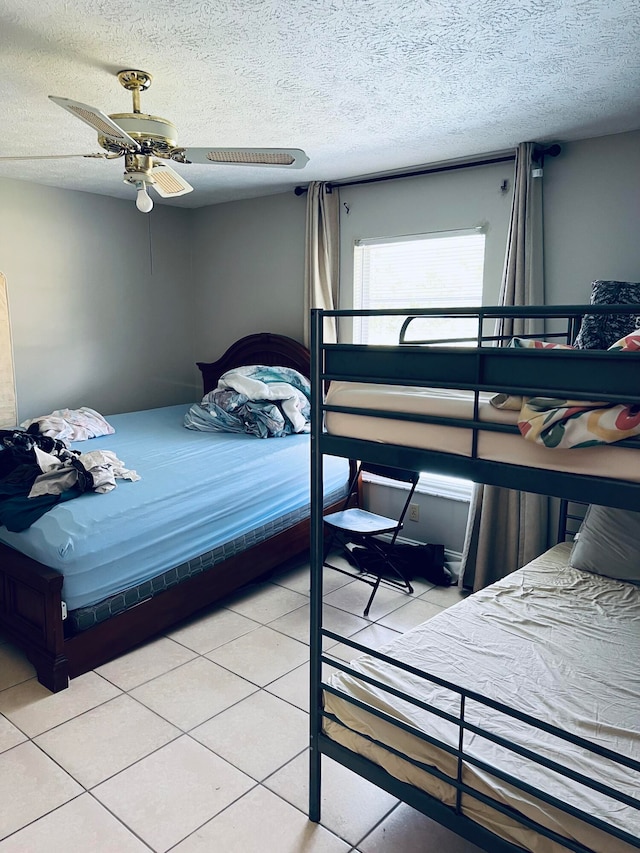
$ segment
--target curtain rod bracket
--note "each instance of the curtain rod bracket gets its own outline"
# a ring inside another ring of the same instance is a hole
[[[294,192],[296,196],[300,196],[308,192],[308,187],[296,186]],[[334,186],[329,182],[325,182],[326,189],[328,193],[332,193]]]
[[[562,149],[559,144],[553,144],[547,147],[541,146],[537,146],[534,150],[532,158],[535,162],[543,162],[545,157],[555,157],[559,155]]]

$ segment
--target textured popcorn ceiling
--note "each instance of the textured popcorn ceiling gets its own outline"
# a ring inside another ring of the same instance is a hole
[[[188,207],[279,192],[313,180],[328,180],[410,167],[510,148],[522,140],[562,141],[640,129],[640,6],[638,0],[165,0],[135,4],[114,0],[5,0],[0,6],[0,155],[76,154],[98,151],[95,131],[46,99],[51,94],[85,102],[109,113],[130,111],[130,97],[113,75],[122,68],[140,68],[153,74],[152,87],[142,95],[142,111],[170,119],[177,127],[181,146],[300,147],[311,159],[303,171],[231,166],[175,165],[196,191],[167,203]],[[73,159],[0,163],[0,176],[133,199],[133,189],[122,182],[122,162]]]

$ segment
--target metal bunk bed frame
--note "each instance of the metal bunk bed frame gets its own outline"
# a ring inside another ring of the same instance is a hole
[[[544,337],[572,341],[584,314],[639,314],[638,306],[575,306],[453,309],[374,311],[312,311],[312,470],[309,818],[320,821],[321,755],[328,756],[477,845],[497,853],[515,853],[523,850],[462,814],[462,795],[469,795],[575,853],[593,853],[590,848],[569,839],[465,784],[461,775],[464,762],[482,768],[503,781],[640,850],[640,839],[465,753],[465,733],[473,732],[538,764],[639,811],[640,800],[587,777],[566,766],[486,731],[465,719],[465,704],[474,701],[592,752],[640,774],[640,763],[481,695],[399,662],[322,627],[322,573],[324,533],[322,515],[322,460],[324,454],[413,469],[434,471],[510,488],[521,488],[526,473],[526,490],[564,498],[561,521],[576,519],[566,501],[587,502],[640,510],[640,483],[525,467],[476,458],[479,430],[515,431],[515,427],[478,421],[479,391],[638,403],[638,357],[590,350],[510,349],[494,345],[507,337],[483,333],[487,320],[535,318],[565,324],[562,332],[544,332]],[[379,417],[404,417],[376,410],[326,406],[323,391],[332,380],[474,390],[474,420],[404,414],[405,420],[473,428],[472,456],[468,457],[331,435],[323,431],[325,413],[330,410]],[[432,766],[421,764],[373,738],[369,740],[452,786],[457,794],[454,808],[425,792],[394,777],[380,766],[331,739],[323,731],[323,719],[330,716],[323,708],[323,691],[329,691],[456,757],[456,777],[447,776]],[[458,747],[443,743],[322,682],[323,663],[339,669],[453,723],[458,728]],[[459,715],[451,715],[352,669],[348,664],[324,654],[321,647],[326,637],[459,694]],[[324,318],[390,315],[405,315],[398,347],[323,343]],[[477,318],[477,338],[466,341],[474,347],[452,346],[454,340],[407,341],[407,328],[416,317],[455,316]],[[519,336],[539,339],[540,334]]]

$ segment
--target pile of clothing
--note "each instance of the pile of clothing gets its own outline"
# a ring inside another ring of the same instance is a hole
[[[0,524],[14,532],[25,530],[45,513],[58,503],[72,499],[87,491],[107,493],[116,487],[116,477],[134,481],[140,479],[138,474],[125,468],[123,463],[112,451],[96,450],[85,453],[70,449],[64,440],[41,434],[36,422],[27,429],[0,430]]]

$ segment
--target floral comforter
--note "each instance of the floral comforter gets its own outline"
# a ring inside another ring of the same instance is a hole
[[[640,381],[638,392],[639,400],[638,404],[618,404],[605,402],[538,397],[523,398],[517,426],[524,438],[550,448],[575,448],[614,443],[640,434]],[[609,347],[609,351],[640,352],[640,328]],[[543,342],[529,341],[524,344],[515,339],[513,346],[542,346]]]
[[[245,433],[262,438],[277,437],[310,431],[310,384],[307,378],[292,368],[252,365],[237,368],[227,372],[219,380],[217,388],[204,396],[200,404],[193,404],[185,416],[184,426],[193,430]]]

